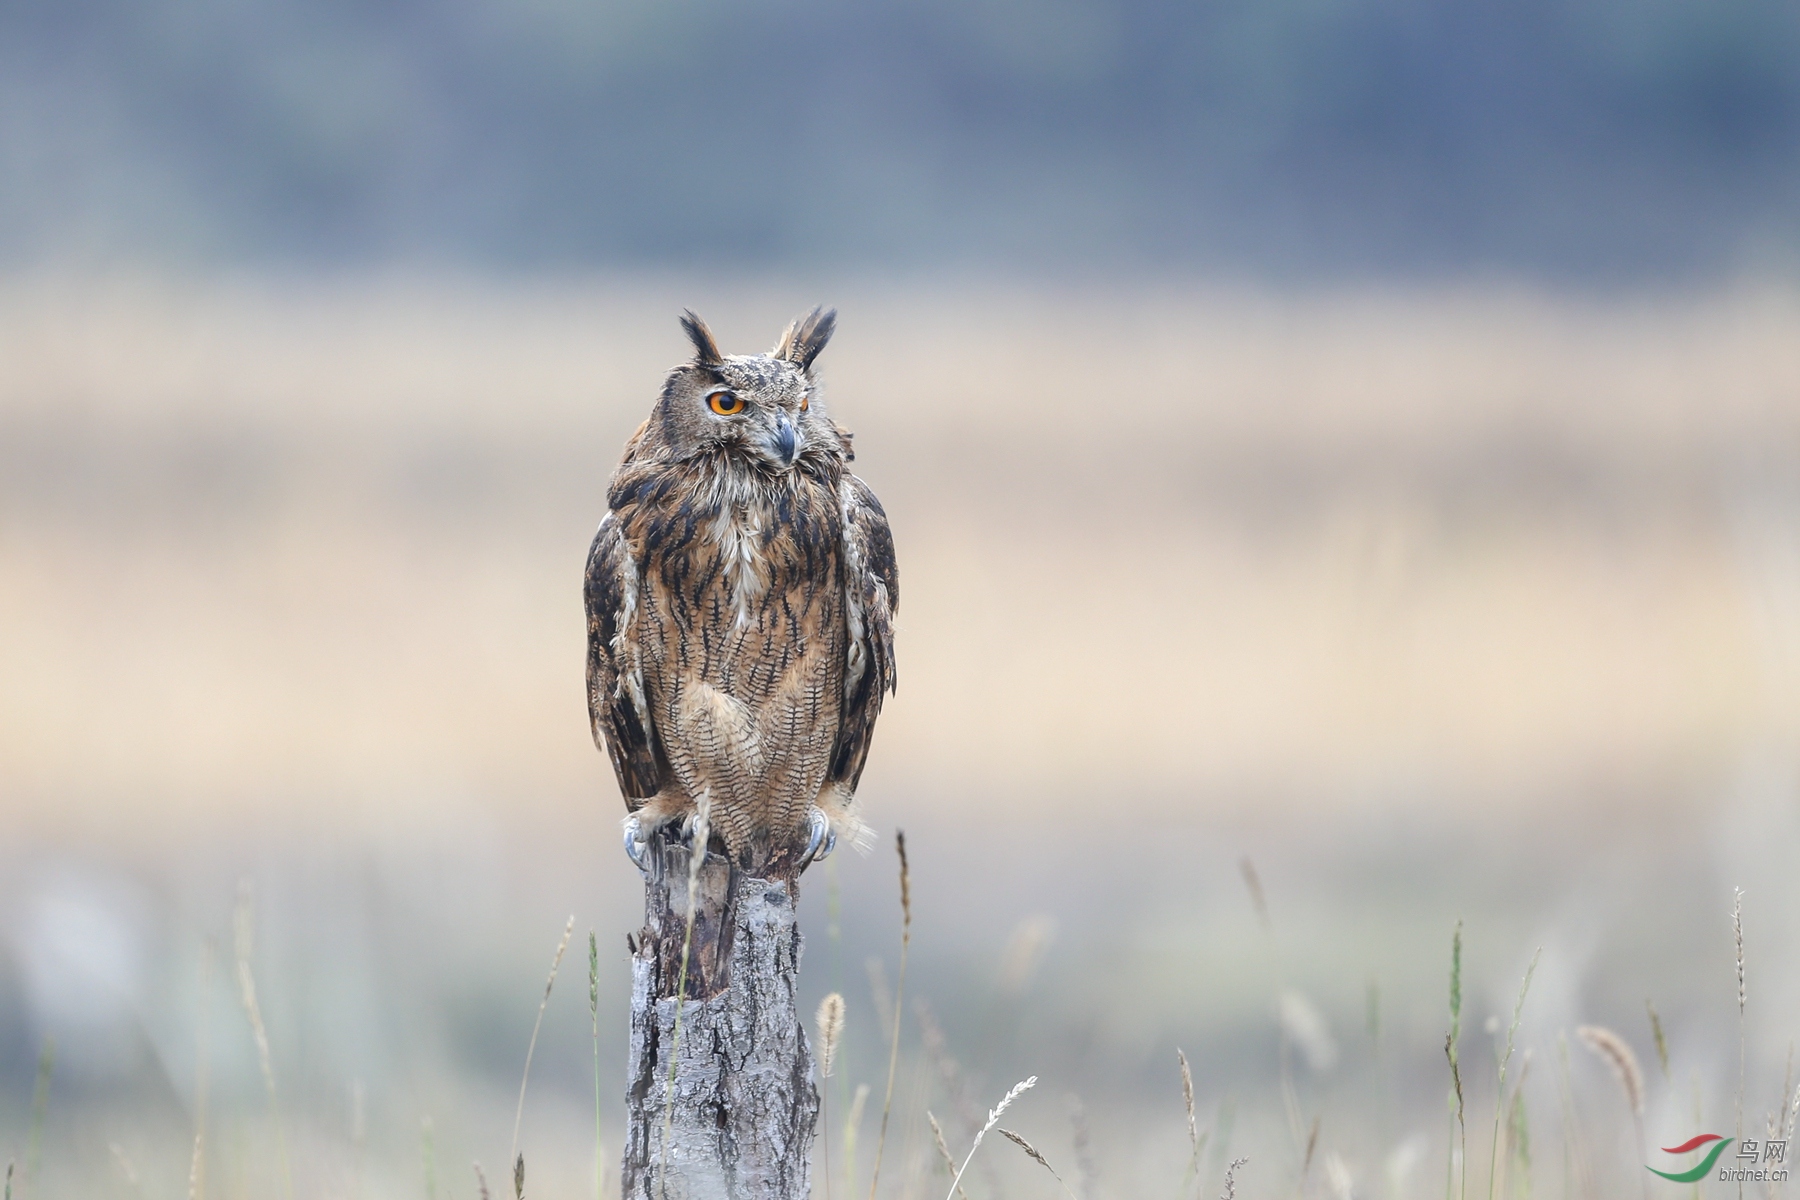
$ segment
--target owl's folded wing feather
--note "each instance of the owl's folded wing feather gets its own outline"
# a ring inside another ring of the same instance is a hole
[[[587,560],[584,591],[588,630],[588,700],[593,738],[609,754],[628,808],[634,810],[659,790],[664,776],[656,730],[642,701],[642,681],[635,676],[629,644],[637,590],[636,572],[618,520],[610,510],[602,520]]]
[[[895,690],[897,681],[894,662],[893,618],[898,606],[898,576],[892,536],[885,512],[871,490],[858,477],[846,475],[843,485],[843,530],[850,641],[842,717],[828,772],[829,781],[845,783],[853,792],[862,773],[873,731],[885,695]]]

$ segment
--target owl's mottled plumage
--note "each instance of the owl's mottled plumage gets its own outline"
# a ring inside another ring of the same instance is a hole
[[[899,592],[892,540],[884,512],[868,486],[849,472],[850,436],[825,413],[811,366],[833,331],[836,314],[816,310],[790,326],[769,355],[722,356],[706,326],[690,313],[683,320],[696,356],[670,373],[651,415],[627,443],[587,565],[588,687],[593,737],[610,754],[628,809],[646,830],[691,813],[699,796],[709,795],[712,828],[744,865],[796,864],[815,804],[841,836],[863,833],[853,802],[883,697],[895,687],[892,622]]]

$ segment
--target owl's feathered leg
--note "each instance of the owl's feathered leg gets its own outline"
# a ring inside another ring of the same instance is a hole
[[[646,870],[642,856],[649,841],[671,822],[682,821],[682,835],[685,842],[690,835],[694,812],[693,802],[676,789],[666,788],[653,796],[641,801],[635,811],[623,820],[626,853],[641,870]]]
[[[818,792],[810,815],[816,821],[821,815],[828,822],[833,842],[842,837],[860,853],[866,855],[874,845],[874,831],[859,817],[853,792],[842,781],[828,781]]]
[[[623,820],[624,845],[627,854],[641,871],[647,870],[644,856],[650,839],[672,824],[678,824],[680,841],[685,845],[691,845],[695,829],[697,811],[692,801],[683,794],[671,789],[666,789],[642,803],[638,809]]]

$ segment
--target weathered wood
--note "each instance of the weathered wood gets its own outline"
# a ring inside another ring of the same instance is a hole
[[[621,1172],[626,1200],[802,1200],[809,1195],[811,1149],[819,1103],[810,1052],[796,994],[802,939],[796,923],[797,883],[776,863],[754,878],[717,853],[707,855],[700,871],[685,1001],[677,1000],[687,910],[689,851],[672,835],[653,837],[646,849],[646,923],[628,942],[634,955],[627,1093],[628,1131]],[[674,1105],[669,1105],[670,1055],[676,1059]],[[682,1005],[678,1048],[675,1027],[678,1002]]]

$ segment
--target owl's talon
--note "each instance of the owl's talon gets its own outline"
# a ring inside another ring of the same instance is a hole
[[[648,869],[646,861],[647,843],[642,833],[640,819],[634,815],[627,818],[624,823],[624,848],[627,855],[640,871],[647,873]]]
[[[836,836],[827,817],[818,807],[814,806],[809,811],[809,840],[800,862],[801,869],[817,861],[821,861],[829,856],[835,847]]]

